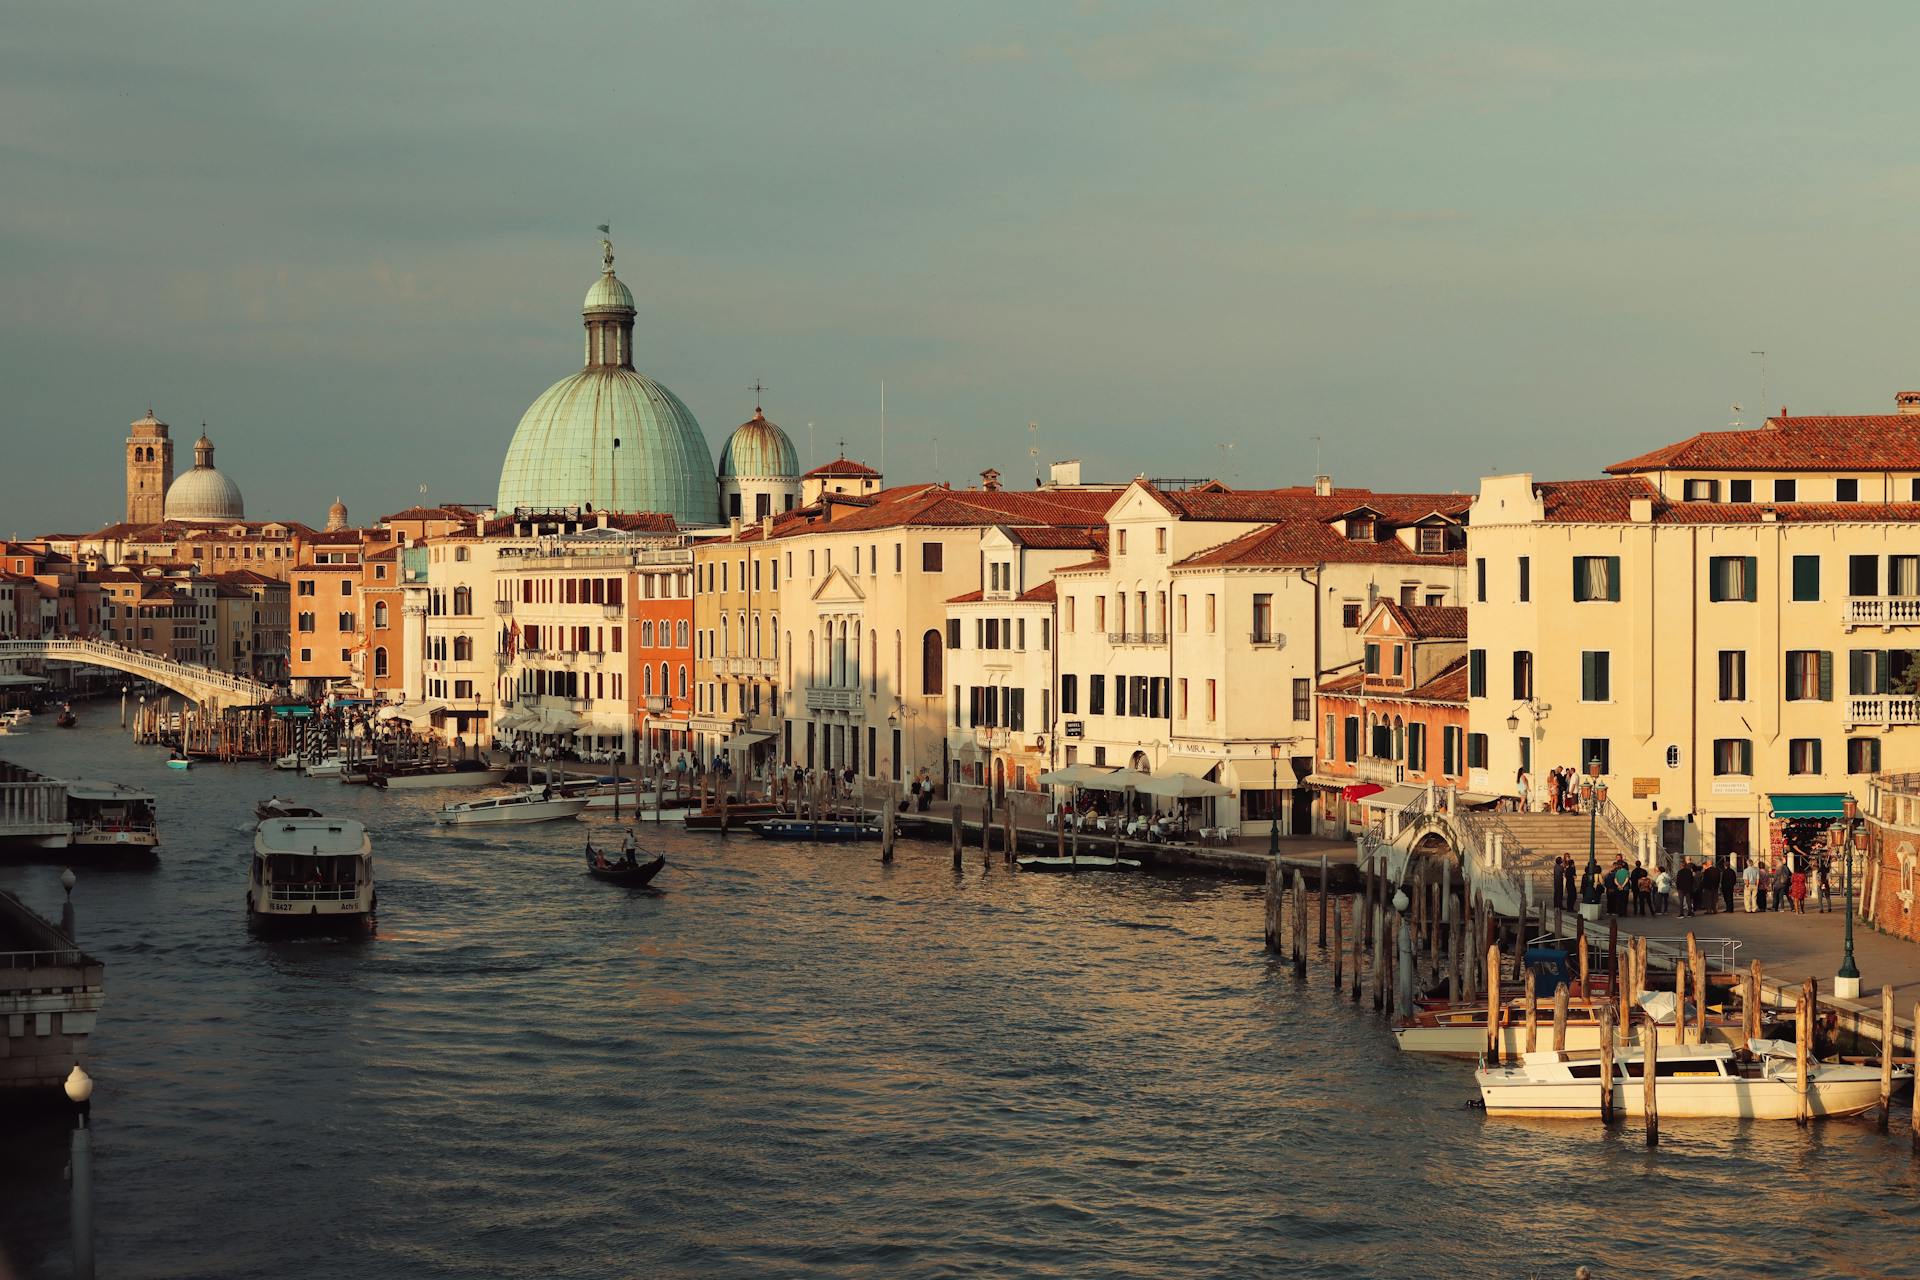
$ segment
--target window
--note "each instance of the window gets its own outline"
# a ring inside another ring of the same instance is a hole
[[[1773,481],[1773,500],[1778,503],[1787,503],[1796,501],[1796,480],[1791,478],[1778,478]]]
[[[1349,716],[1344,718],[1343,727],[1342,758],[1347,763],[1355,763],[1359,757],[1360,723],[1357,717]]]
[[[1890,555],[1887,559],[1887,595],[1891,597],[1912,598],[1920,595],[1920,556],[1908,555]]]
[[[1714,601],[1755,601],[1757,597],[1757,557],[1715,556],[1709,560],[1709,577],[1710,599]]]
[[[1575,556],[1572,563],[1573,597],[1576,602],[1620,601],[1620,558],[1616,556]]]
[[[471,661],[473,645],[471,637],[464,635],[454,637],[453,646],[453,660],[461,662]]]
[[[1216,631],[1217,615],[1217,599],[1214,594],[1210,593],[1205,596],[1205,618],[1206,630],[1208,634],[1212,634]]]
[[[1482,649],[1471,649],[1469,653],[1469,697],[1481,698],[1486,696],[1486,651]]]
[[[1581,754],[1582,758],[1581,774],[1585,776],[1588,766],[1597,761],[1601,775],[1610,774],[1610,741],[1605,738],[1588,738],[1582,740]]]
[[[1165,555],[1167,549],[1167,528],[1158,526],[1155,531],[1155,549],[1157,554]]]
[[[1852,650],[1849,655],[1849,695],[1866,695],[1890,693],[1890,675],[1887,651],[1875,650]]]
[[[1062,715],[1076,714],[1078,710],[1078,679],[1076,675],[1068,674],[1061,676],[1060,699]]]
[[[1462,732],[1457,726],[1448,725],[1442,727],[1442,773],[1446,775],[1456,775],[1462,772],[1461,746]]]
[[[389,604],[383,600],[375,603],[373,613],[373,626],[377,629],[385,629],[389,627]]]
[[[1335,716],[1327,715],[1325,719],[1325,729],[1324,748],[1325,758],[1330,761],[1336,759],[1338,746]]]
[[[1836,480],[1835,501],[1851,503],[1859,501],[1859,481],[1855,478],[1841,478]]]
[[[1095,632],[1104,632],[1106,628],[1106,609],[1107,597],[1103,595],[1094,596],[1095,613],[1094,626]]]
[[[1407,726],[1406,737],[1406,766],[1409,771],[1420,771],[1426,768],[1425,745],[1426,725],[1419,723],[1414,723]]]
[[[1379,674],[1379,645],[1374,642],[1367,642],[1364,649],[1364,662],[1363,669],[1366,674]]]
[[[1360,622],[1361,608],[1360,602],[1348,601],[1342,604],[1342,624],[1344,628],[1349,629],[1357,628]]]
[[[1847,739],[1847,770],[1849,774],[1872,774],[1880,771],[1881,744],[1878,739]]]
[[[352,632],[355,628],[355,615],[349,611],[343,611],[337,614],[336,629],[342,632]]]
[[[935,573],[943,571],[943,544],[936,542],[924,542],[922,548],[922,566],[923,572]]]
[[[301,663],[310,663],[312,660],[312,651],[308,648],[303,648],[299,651]],[[151,639],[150,631],[143,630],[143,638],[147,639]]]
[[[1714,770],[1716,775],[1752,775],[1752,745],[1750,739],[1715,739],[1714,744]]]
[[[1427,555],[1435,555],[1444,554],[1446,550],[1446,530],[1440,527],[1422,527],[1417,532],[1419,553]]]
[[[1474,562],[1475,576],[1475,594],[1476,602],[1484,603],[1487,599],[1487,576],[1486,559],[1482,557],[1477,557]]]
[[[296,594],[300,596],[314,596],[316,592],[316,582],[313,578],[299,579],[296,583]]]
[[[1486,769],[1488,762],[1488,736],[1483,733],[1470,733],[1467,737],[1467,768]]]
[[[315,624],[315,614],[311,612],[300,612],[297,617],[297,630],[301,632],[312,632],[316,629]]]
[[[1405,657],[1406,645],[1394,645],[1393,650],[1393,659],[1392,666],[1394,675],[1400,676],[1405,674]]]
[[[1306,721],[1312,719],[1311,696],[1311,682],[1304,678],[1295,678],[1292,682],[1292,700],[1293,720],[1298,721]]]
[[[929,629],[923,634],[922,676],[922,694],[936,697],[941,691],[943,680],[943,649],[939,630]]]
[[[1581,657],[1581,674],[1582,702],[1610,702],[1610,651],[1583,651]]]
[[[1796,738],[1789,741],[1789,773],[1793,775],[1818,774],[1822,772],[1821,761],[1821,740],[1816,738]]]
[[[353,585],[351,579],[343,578],[340,581],[340,594],[344,597],[351,596]]]
[[[1100,674],[1091,674],[1088,680],[1088,713],[1092,715],[1105,715],[1105,677]]]
[[[1530,557],[1521,555],[1518,559],[1518,601],[1523,602],[1530,602]]]
[[[1685,482],[1683,491],[1684,501],[1691,502],[1718,502],[1719,485],[1717,481],[1709,479],[1692,479]]]
[[[1719,701],[1745,701],[1747,696],[1746,687],[1746,651],[1720,651],[1718,657]]]
[[[1789,701],[1812,700],[1832,700],[1832,654],[1824,651],[1787,651],[1786,656],[1785,698]]]
[[[1076,597],[1068,596],[1065,601],[1065,613],[1063,630],[1068,633],[1072,633],[1077,630],[1076,621],[1077,610],[1076,605]]]
[[[1216,719],[1217,711],[1217,683],[1215,679],[1210,678],[1206,681],[1207,719],[1210,723]]]
[[[1729,489],[1728,498],[1729,502],[1737,504],[1746,504],[1752,502],[1752,481],[1748,479],[1729,480]]]
[[[1272,595],[1268,593],[1255,593],[1252,598],[1252,643],[1263,644],[1272,642]]]
[[[1792,600],[1799,602],[1818,601],[1820,597],[1820,557],[1816,555],[1793,555],[1792,560]]]
[[[1515,651],[1512,658],[1512,696],[1517,700],[1526,700],[1533,698],[1533,667],[1531,651]]]
[[[1176,596],[1176,630],[1184,635],[1188,628],[1188,596],[1183,593]]]
[[[1127,553],[1127,529],[1120,529],[1115,531],[1115,551],[1117,555],[1123,555]]]

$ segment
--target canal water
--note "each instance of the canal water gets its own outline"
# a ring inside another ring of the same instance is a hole
[[[957,875],[943,846],[905,844],[889,869],[871,847],[795,846],[646,827],[643,842],[669,856],[655,895],[595,883],[580,873],[582,837],[618,838],[611,821],[444,835],[427,820],[433,801],[230,765],[175,773],[106,725],[60,733],[45,720],[5,745],[7,758],[51,774],[109,777],[158,791],[165,844],[157,870],[83,873],[75,897],[81,942],[107,963],[108,1003],[90,1049],[96,1092],[94,1193],[103,1277],[949,1276],[1568,1276],[1583,1262],[1602,1275],[1909,1276],[1920,1214],[1906,1140],[1851,1121],[1815,1127],[1668,1122],[1652,1155],[1636,1129],[1489,1120],[1473,1109],[1469,1068],[1398,1055],[1376,1016],[1335,997],[1320,964],[1303,986],[1261,951],[1261,905],[1253,887],[1194,878],[1017,875],[971,854]],[[379,936],[363,943],[259,941],[241,919],[252,803],[276,789],[373,829],[381,910]],[[0,1277],[69,1274],[65,1129],[10,1119],[0,1143]],[[0,885],[57,914],[60,866],[0,867]]]

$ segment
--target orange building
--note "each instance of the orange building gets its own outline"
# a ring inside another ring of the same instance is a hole
[[[658,551],[629,575],[630,688],[639,732],[634,758],[650,762],[657,753],[670,766],[681,751],[689,750],[689,721],[693,707],[694,651],[692,634],[694,617],[693,548],[684,546]]]
[[[1465,608],[1454,606],[1407,606],[1381,598],[1362,617],[1356,629],[1363,655],[1358,670],[1322,682],[1316,700],[1322,736],[1316,780],[1324,789],[1320,816],[1325,827],[1336,832],[1361,829],[1378,821],[1381,810],[1405,807],[1426,784],[1464,786],[1470,768],[1484,768],[1485,743],[1468,731],[1468,700],[1471,677]]]

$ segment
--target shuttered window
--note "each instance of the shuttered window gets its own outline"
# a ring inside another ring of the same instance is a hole
[[[1572,565],[1573,597],[1576,602],[1601,601],[1617,601],[1621,600],[1620,556],[1575,556]]]

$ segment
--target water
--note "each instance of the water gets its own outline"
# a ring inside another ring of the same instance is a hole
[[[1401,1057],[1375,1016],[1333,996],[1324,966],[1303,987],[1261,952],[1258,892],[1205,879],[982,874],[977,851],[957,876],[944,846],[905,844],[889,870],[872,847],[792,846],[647,828],[670,861],[654,897],[588,880],[577,849],[589,828],[615,839],[611,819],[479,834],[435,832],[425,815],[442,797],[390,795],[236,765],[175,773],[107,727],[57,733],[46,722],[5,754],[42,772],[112,777],[159,792],[165,845],[157,871],[83,873],[76,900],[82,942],[107,962],[109,1001],[93,1043],[97,1240],[103,1277],[892,1276],[1567,1276],[1583,1261],[1602,1274],[1910,1275],[1917,1182],[1905,1140],[1850,1121],[1815,1127],[1668,1122],[1651,1155],[1636,1129],[1488,1120],[1472,1109],[1468,1068]],[[379,937],[364,943],[259,941],[241,919],[251,803],[276,789],[373,829],[382,910]],[[68,1274],[64,1128],[15,1122],[0,1138],[0,1276]],[[0,885],[56,913],[59,867],[0,867]]]

